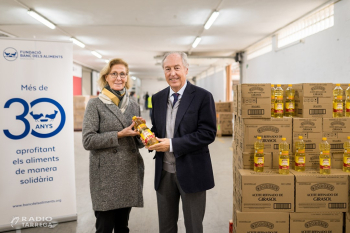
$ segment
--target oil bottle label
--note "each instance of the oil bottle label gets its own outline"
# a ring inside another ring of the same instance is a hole
[[[286,112],[293,113],[295,112],[295,108],[294,103],[290,102],[286,103]]]
[[[280,152],[280,155],[288,156],[289,155],[289,151],[284,151]]]
[[[350,150],[344,149],[344,154],[350,154]]]
[[[275,96],[275,99],[278,100],[283,100],[283,96],[278,95],[280,96]]]
[[[331,153],[328,151],[321,151],[320,154],[323,155],[329,155]]]
[[[305,149],[296,149],[296,153],[303,154],[305,153]]]
[[[343,111],[343,104],[341,103],[333,103],[333,112],[342,113]]]
[[[295,166],[301,167],[305,167],[305,156],[296,156],[295,159]]]
[[[275,113],[279,113],[283,114],[283,110],[284,108],[283,103],[275,103],[274,106],[274,111]]]
[[[262,149],[258,149],[260,150],[255,150],[256,154],[263,154],[264,152],[264,150]]]
[[[141,132],[143,133],[140,133],[141,138],[145,141],[146,145],[147,143],[150,139],[155,138],[154,134],[149,130],[151,129],[146,129]]]
[[[285,170],[289,169],[289,158],[280,158],[279,161],[279,169],[285,169]]]
[[[328,158],[320,158],[320,169],[330,169],[331,164],[331,160]]]
[[[350,112],[350,102],[349,100],[346,104],[346,112]]]
[[[343,157],[343,166],[347,168],[350,168],[350,157]]]
[[[294,96],[293,95],[289,95],[288,97],[287,95],[287,99],[292,100],[294,100]]]
[[[257,167],[264,167],[264,157],[254,157],[254,166]]]

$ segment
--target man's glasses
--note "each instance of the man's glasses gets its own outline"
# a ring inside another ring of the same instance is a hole
[[[125,79],[127,76],[127,74],[123,72],[122,72],[118,74],[117,72],[112,72],[114,73],[109,73],[110,76],[114,79],[115,79],[119,76],[121,79]]]

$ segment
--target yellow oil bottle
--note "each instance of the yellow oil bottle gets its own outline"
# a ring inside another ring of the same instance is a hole
[[[346,117],[350,117],[350,88],[350,84],[348,84],[349,86],[346,90],[345,93],[346,97],[345,104],[345,115]]]
[[[295,115],[295,91],[292,86],[292,84],[288,84],[288,88],[286,90],[286,94],[285,111],[285,116],[290,117],[296,116]]]
[[[319,145],[320,154],[319,158],[320,168],[320,174],[330,174],[331,172],[331,164],[330,149],[330,145],[327,141],[327,138],[323,136],[322,141]]]
[[[141,138],[144,140],[147,145],[147,146],[151,146],[155,144],[159,143],[154,134],[146,125],[145,122],[135,116],[134,115],[132,119],[135,123],[135,129],[137,129],[140,134]]]
[[[254,154],[254,171],[257,172],[263,172],[264,170],[264,145],[261,139],[258,135],[257,140],[254,144],[255,153]]]
[[[279,145],[279,174],[289,174],[289,145],[286,141],[286,138],[282,138],[282,142]]]
[[[299,136],[298,138],[299,140],[295,142],[296,151],[295,156],[295,171],[305,171],[305,143],[302,136]]]
[[[275,99],[274,90],[275,92],[274,84],[271,84],[271,117],[274,117],[274,105]]]
[[[274,108],[274,117],[277,118],[282,118],[284,113],[283,93],[283,88],[282,90],[281,84],[277,84],[277,88],[276,86],[274,93],[275,97]]]
[[[333,118],[343,117],[343,90],[340,85],[341,84],[336,84],[336,86],[333,91]]]
[[[348,172],[350,172],[350,135],[349,137],[348,135],[347,140],[344,144],[344,148],[343,163],[343,171]]]

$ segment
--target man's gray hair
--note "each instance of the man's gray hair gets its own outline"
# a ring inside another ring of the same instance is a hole
[[[181,56],[182,61],[183,65],[187,68],[189,67],[188,58],[186,53],[177,51],[171,51],[173,52],[169,52],[165,53],[165,54],[162,60],[162,67],[164,70],[164,61],[169,55],[173,54],[177,54]]]

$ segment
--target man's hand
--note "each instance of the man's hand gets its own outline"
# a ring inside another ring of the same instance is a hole
[[[132,136],[136,136],[140,135],[138,131],[136,130],[131,129],[134,127],[135,123],[133,122],[130,126],[123,129],[123,130],[118,132],[118,138],[120,138]]]
[[[168,152],[170,149],[170,140],[167,138],[155,138],[160,142],[157,144],[153,145],[148,148],[150,150],[154,150],[158,152]]]
[[[141,140],[144,145],[145,148],[149,150],[149,149],[147,145],[143,139],[144,138],[140,137]]]

